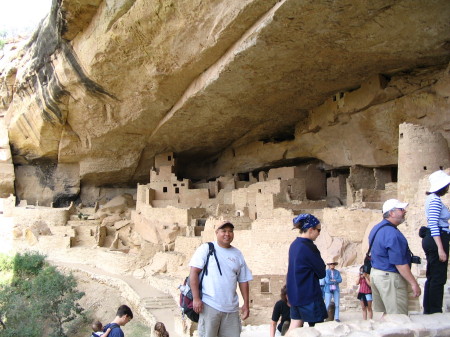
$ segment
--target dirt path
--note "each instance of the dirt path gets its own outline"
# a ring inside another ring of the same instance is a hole
[[[56,266],[66,268],[75,271],[81,271],[89,275],[94,278],[103,278],[119,280],[125,283],[132,291],[137,298],[139,303],[144,303],[145,301],[150,299],[154,301],[153,306],[158,306],[158,300],[164,303],[159,309],[154,307],[147,309],[155,318],[158,321],[164,322],[166,327],[169,332],[171,337],[182,337],[175,332],[174,316],[179,314],[179,309],[176,303],[171,299],[171,303],[167,301],[168,295],[153,287],[144,281],[127,275],[114,274],[92,266],[79,263],[68,263],[49,258],[49,262]]]

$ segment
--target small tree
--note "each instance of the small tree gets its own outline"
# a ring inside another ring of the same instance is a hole
[[[66,337],[64,330],[64,324],[73,320],[79,315],[83,313],[83,309],[77,301],[85,294],[76,290],[76,279],[71,275],[67,276],[61,273],[55,268],[44,263],[45,256],[35,253],[27,253],[22,255],[18,254],[14,257],[12,266],[14,273],[12,281],[8,284],[0,285],[0,318],[4,325],[2,336],[8,337],[17,336],[40,337],[44,335],[54,337]]]
[[[64,330],[64,324],[73,320],[85,310],[79,305],[78,300],[85,294],[76,290],[76,279],[71,275],[67,276],[60,273],[53,267],[48,267],[43,270],[39,274],[33,281],[30,294],[35,297],[40,312],[44,313],[48,319],[53,332],[50,336],[59,337],[66,337]]]

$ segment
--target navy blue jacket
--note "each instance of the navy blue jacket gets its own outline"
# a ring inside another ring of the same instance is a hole
[[[289,262],[286,282],[288,299],[289,303],[293,306],[299,306],[309,304],[319,299],[322,299],[322,291],[319,283],[319,279],[324,278],[326,267],[318,249],[312,240],[298,237],[291,245],[289,251]]]

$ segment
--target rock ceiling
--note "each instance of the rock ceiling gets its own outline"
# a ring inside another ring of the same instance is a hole
[[[305,1],[291,0],[220,0],[212,1],[190,0],[181,1],[165,0],[54,0],[51,12],[25,48],[9,59],[0,60],[1,82],[0,93],[15,164],[37,164],[42,161],[79,165],[80,180],[98,185],[146,182],[154,155],[172,150],[184,165],[186,176],[204,178],[232,172],[243,172],[285,161],[318,158],[331,165],[395,165],[398,124],[404,121],[421,123],[442,132],[450,141],[449,84],[447,67],[450,59],[450,2],[446,0]],[[355,96],[356,107],[335,111],[333,99],[370,89],[375,80],[379,88],[368,102]],[[418,103],[427,105],[428,113]]]

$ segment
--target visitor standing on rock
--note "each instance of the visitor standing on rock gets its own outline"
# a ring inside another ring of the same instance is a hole
[[[281,299],[276,302],[273,310],[272,317],[270,325],[270,337],[280,336],[284,336],[289,328],[290,322],[290,306],[287,299],[287,295],[286,284],[281,288],[280,297]],[[280,322],[277,328],[278,321]]]
[[[411,271],[411,255],[406,238],[400,231],[397,226],[404,222],[408,203],[403,203],[395,199],[389,199],[382,206],[383,220],[372,229],[369,235],[369,242],[372,243],[371,253],[372,267],[370,277],[370,281],[372,289],[373,303],[373,307],[374,311],[390,314],[408,314],[408,283],[411,285],[414,297],[419,297],[421,293],[421,289]]]
[[[220,336],[233,337],[239,337],[241,332],[241,321],[249,317],[249,283],[253,278],[241,252],[231,245],[234,238],[234,225],[228,221],[223,221],[215,231],[217,241],[213,242],[217,260],[211,257],[208,261],[208,273],[202,278],[202,295],[199,291],[199,276],[205,265],[210,246],[206,243],[201,245],[194,254],[189,264],[190,268],[190,281],[193,298],[193,309],[199,314],[198,331],[200,337],[216,337]],[[237,290],[238,284],[244,302],[241,311],[241,318],[239,314],[239,300]]]
[[[423,300],[424,314],[442,313],[444,286],[447,280],[447,273],[449,254],[449,248],[450,236],[449,227],[450,211],[442,202],[441,197],[449,192],[450,176],[441,170],[433,173],[429,176],[430,187],[428,192],[425,204],[425,211],[427,219],[427,226],[425,236],[422,241],[422,246],[426,255],[427,262],[426,277]]]
[[[154,327],[155,337],[169,337],[169,333],[168,333],[164,324],[165,323],[159,322],[157,322]]]
[[[287,290],[288,300],[291,306],[291,322],[289,331],[296,328],[303,326],[303,322],[308,322],[309,326],[314,326],[316,323],[323,322],[328,315],[322,295],[319,279],[326,277],[325,268],[325,263],[321,257],[320,253],[314,242],[320,234],[321,229],[321,225],[318,219],[314,216],[310,214],[301,214],[293,219],[293,224],[295,229],[299,229],[300,235],[292,243],[289,249],[289,260],[287,278]]]
[[[338,284],[342,282],[342,278],[340,273],[336,268],[337,262],[331,262],[326,264],[330,267],[326,271],[324,292],[325,292],[325,303],[327,311],[331,302],[331,298],[333,298],[335,306],[334,317],[335,321],[340,322],[339,316],[340,294],[340,289]]]
[[[124,334],[122,330],[121,331],[121,326],[125,326],[128,322],[130,322],[133,317],[133,314],[130,308],[126,305],[122,305],[118,308],[115,319],[104,327],[103,330],[105,333],[108,329],[112,329],[110,331],[109,337],[124,337]]]
[[[363,313],[363,319],[367,321],[367,318],[371,319],[373,318],[372,303],[372,291],[370,285],[370,275],[363,271],[363,265],[360,268],[358,279],[355,285],[359,285],[359,291],[357,297],[360,300]]]

